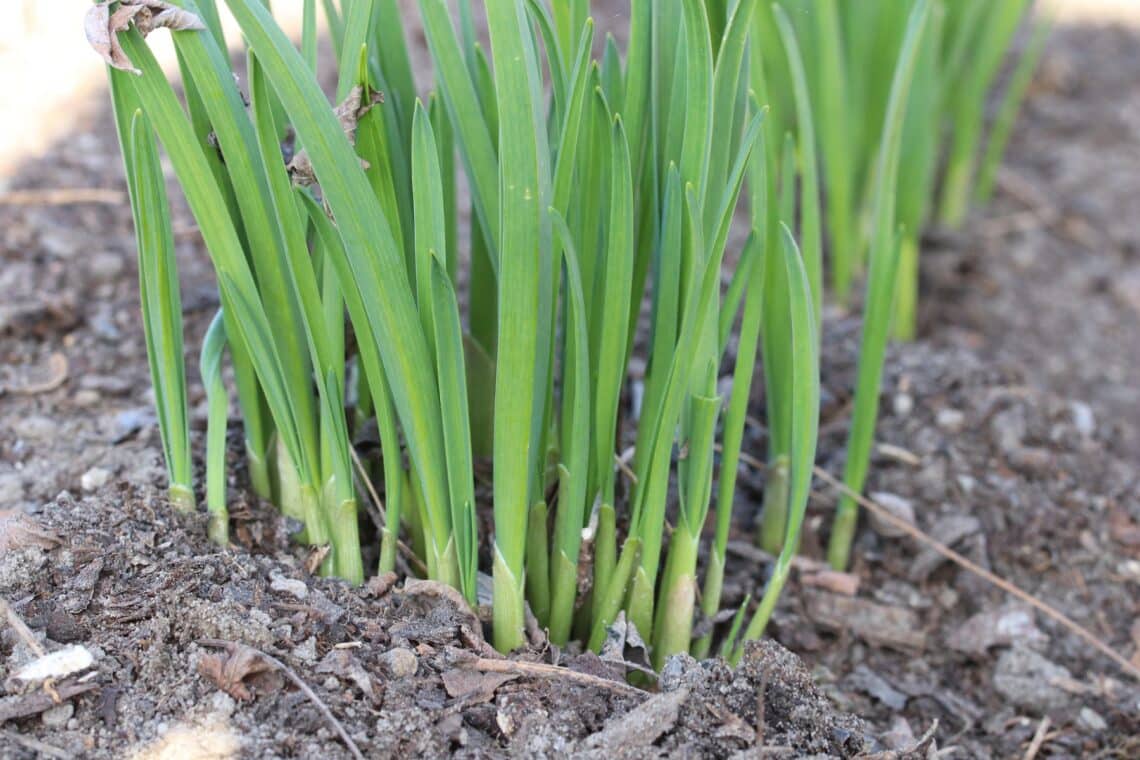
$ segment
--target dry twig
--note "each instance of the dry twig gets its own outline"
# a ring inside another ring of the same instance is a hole
[[[1051,726],[1051,719],[1046,715],[1041,721],[1023,757],[1023,760],[1034,760],[1042,747],[1046,739],[1048,730]]]
[[[473,661],[470,666],[480,671],[548,678],[560,678],[625,694],[646,694],[642,690],[623,682],[607,679],[581,672],[542,663],[535,663],[520,661],[480,658]]]
[[[36,638],[32,632],[15,611],[11,607],[5,599],[0,598],[0,610],[4,615],[8,623],[16,633],[25,643],[38,657],[42,657],[46,655],[46,651]]]
[[[51,206],[81,204],[93,204],[120,205],[126,203],[126,195],[120,191],[101,188],[51,188],[47,189],[19,190],[0,194],[0,206]]]

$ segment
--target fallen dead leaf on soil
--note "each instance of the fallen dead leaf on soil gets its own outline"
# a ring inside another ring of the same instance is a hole
[[[387,595],[390,590],[394,587],[398,580],[398,575],[394,572],[389,571],[369,578],[365,585],[363,590],[366,596],[379,599]]]
[[[371,677],[363,667],[351,650],[334,648],[327,654],[315,668],[315,673],[330,674],[352,683],[370,700],[375,700],[376,696]]]
[[[34,520],[18,509],[0,510],[0,552],[4,552],[29,547],[36,547],[47,550],[53,549],[60,544],[60,540],[53,534],[41,528]]]
[[[449,697],[462,699],[466,704],[477,704],[487,702],[494,698],[496,690],[503,684],[518,678],[518,674],[511,673],[485,672],[462,668],[456,668],[440,674]]]
[[[897,689],[879,674],[864,664],[860,664],[845,679],[845,684],[856,690],[861,691],[873,697],[891,709],[897,711],[904,709],[908,700],[908,695]]]
[[[435,581],[409,578],[404,582],[403,595],[447,601],[455,609],[464,624],[473,632],[481,632],[482,628],[476,615],[460,592],[449,585]]]
[[[681,707],[688,698],[690,692],[686,687],[674,691],[655,695],[629,712],[608,722],[603,730],[587,738],[585,744],[587,751],[593,750],[598,757],[631,756],[630,751],[637,748],[648,748],[665,733],[673,728],[677,722]]]
[[[599,654],[603,661],[622,665],[628,668],[654,674],[648,654],[648,646],[641,636],[636,626],[626,618],[624,610],[617,615],[613,623],[607,628],[605,641]]]
[[[926,635],[916,614],[909,609],[888,606],[867,600],[811,589],[804,589],[806,612],[808,617],[820,625],[833,630],[847,630],[869,643],[908,650],[924,650],[926,641]]]
[[[996,609],[984,611],[971,617],[947,637],[946,644],[952,649],[968,654],[983,655],[990,647],[1008,645],[1018,642],[1032,646],[1047,641],[1047,637],[1035,624],[1034,613],[1031,608],[1015,603],[1010,603]]]
[[[274,672],[274,668],[262,658],[258,651],[247,646],[236,644],[228,649],[224,654],[214,655],[204,655],[199,662],[198,668],[199,672],[228,694],[236,699],[244,701],[252,700],[254,696],[245,682],[260,675]]]

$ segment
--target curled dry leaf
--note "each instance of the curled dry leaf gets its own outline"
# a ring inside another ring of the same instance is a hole
[[[141,73],[132,63],[119,44],[116,32],[126,28],[125,24],[120,28],[116,29],[113,24],[108,4],[102,3],[90,7],[85,17],[85,31],[88,42],[107,64],[117,69],[131,72],[137,75]],[[120,12],[115,12],[117,18]]]
[[[496,690],[505,683],[519,677],[518,673],[502,673],[492,672],[486,673],[464,668],[456,668],[451,670],[445,671],[441,674],[445,689],[450,697],[461,699],[468,705],[488,702],[494,699]]]
[[[620,611],[606,632],[606,638],[600,654],[603,661],[622,665],[627,668],[653,674],[648,651],[648,646],[640,634],[635,624],[627,619],[624,611]]]
[[[31,546],[43,549],[51,549],[59,545],[60,541],[55,535],[43,529],[32,519],[18,509],[0,510],[0,553]]]
[[[228,647],[224,654],[202,656],[198,666],[198,671],[235,699],[246,701],[253,699],[253,695],[246,683],[246,679],[262,674],[271,672],[275,669],[262,658],[257,650],[240,644]]]
[[[123,50],[118,40],[118,33],[127,30],[132,20],[143,37],[158,28],[167,28],[173,31],[190,30],[202,30],[206,27],[197,15],[162,0],[121,0],[118,9],[112,14],[108,3],[102,2],[91,7],[85,17],[85,32],[89,43],[109,66],[138,75],[142,72],[135,67]]]
[[[155,29],[166,28],[175,31],[204,30],[206,26],[198,16],[182,8],[161,0],[127,0],[121,5],[138,5],[141,9],[135,18],[136,26],[144,37]]]

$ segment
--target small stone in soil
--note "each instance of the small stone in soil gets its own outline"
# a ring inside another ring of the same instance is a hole
[[[110,478],[111,474],[108,470],[100,467],[92,467],[82,475],[80,483],[83,490],[87,492],[92,492],[101,488],[106,485]]]
[[[236,708],[236,701],[229,695],[222,691],[216,691],[211,699],[211,705],[214,712],[225,717],[231,716],[234,712]]]
[[[315,662],[317,657],[316,641],[315,637],[310,637],[294,647],[293,654],[296,658],[304,662],[309,663]]]
[[[47,439],[54,435],[57,429],[55,422],[47,417],[39,415],[32,415],[14,420],[12,427],[17,436],[34,440],[42,440]]]
[[[0,504],[4,504],[13,503],[23,498],[25,489],[21,476],[17,472],[0,474]]]
[[[1084,402],[1072,401],[1070,404],[1074,426],[1080,434],[1087,437],[1091,437],[1095,431],[1096,425],[1095,418],[1090,406]]]
[[[955,434],[959,433],[964,429],[965,421],[965,415],[960,410],[952,408],[943,408],[936,414],[936,423],[939,428],[948,433]]]
[[[1054,683],[1071,680],[1071,673],[1067,668],[1052,662],[1040,654],[1023,646],[1018,645],[1003,653],[998,660],[993,677],[993,686],[996,691],[1017,706],[1041,714],[1064,707],[1069,702],[1069,696]]]
[[[66,726],[74,713],[74,705],[70,702],[65,702],[42,713],[41,719],[46,728],[60,729]]]
[[[915,513],[913,505],[909,500],[888,492],[875,492],[870,495],[872,500],[887,510],[892,516],[901,520],[912,527],[915,523]],[[882,536],[890,538],[896,538],[906,535],[905,531],[884,519],[873,511],[870,516],[870,522],[873,529]]]
[[[304,600],[308,597],[309,591],[308,587],[302,580],[288,578],[278,573],[274,573],[269,576],[271,581],[270,586],[271,590],[277,591],[289,594],[300,600]]]
[[[893,400],[893,410],[896,417],[905,417],[910,414],[914,407],[914,399],[909,393],[900,393],[895,396]]]
[[[397,647],[384,653],[379,659],[393,678],[405,678],[414,675],[418,668],[418,660],[412,650],[402,647]]]
[[[1108,727],[1107,723],[1101,715],[1089,707],[1086,706],[1081,708],[1078,719],[1079,724],[1090,731],[1099,732],[1106,730]]]

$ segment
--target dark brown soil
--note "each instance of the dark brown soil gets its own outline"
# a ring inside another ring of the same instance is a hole
[[[1039,757],[1135,757],[1140,755],[1140,687],[1080,640],[920,546],[868,521],[859,533],[852,578],[832,577],[814,567],[835,498],[818,482],[804,562],[776,612],[771,641],[755,646],[735,673],[720,663],[671,660],[652,694],[625,687],[621,663],[537,647],[507,661],[485,644],[481,624],[435,585],[372,580],[362,590],[307,575],[304,551],[288,545],[280,519],[232,485],[235,546],[222,552],[204,540],[202,518],[174,516],[163,498],[164,477],[139,322],[129,209],[122,204],[0,207],[0,593],[50,651],[74,643],[95,654],[94,676],[55,684],[61,705],[12,685],[0,701],[0,757],[348,757],[347,745],[313,699],[261,655],[273,656],[314,693],[365,756],[687,757],[846,756],[916,747],[913,757],[957,746],[957,757],[1021,757],[1039,732]],[[1140,184],[1135,118],[1140,106],[1140,34],[1119,29],[1060,28],[1012,147],[999,198],[962,233],[933,240],[925,265],[924,340],[891,350],[880,442],[868,491],[932,535],[1080,621],[1127,657],[1140,650],[1140,331],[1140,235],[1132,211]],[[8,180],[9,188],[97,187],[124,190],[106,111],[97,106],[70,138]],[[833,474],[840,471],[859,325],[838,318],[825,330],[825,419],[818,462]],[[180,258],[191,347],[217,307],[209,267],[187,213],[178,210]],[[726,604],[763,585],[765,561],[751,546],[746,518],[735,541]],[[0,681],[35,656],[9,626],[0,628]],[[762,496],[763,473],[743,470],[743,517],[750,518]],[[191,370],[192,416],[198,439],[205,423],[202,388]],[[240,642],[256,650],[222,648],[217,642]],[[758,430],[751,451],[765,450]]]

